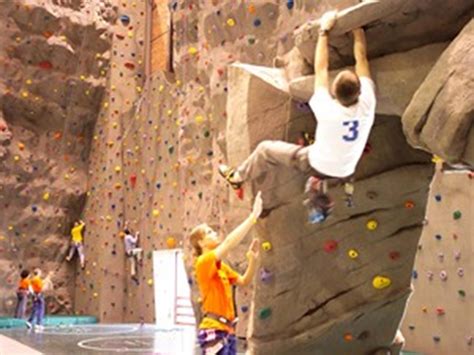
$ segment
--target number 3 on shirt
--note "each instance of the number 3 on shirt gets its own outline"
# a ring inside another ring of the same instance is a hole
[[[355,120],[351,121],[347,121],[343,122],[343,125],[348,127],[349,133],[350,134],[343,135],[342,139],[343,138],[346,141],[350,142],[354,141],[358,138],[359,132],[358,127],[359,129],[359,121]]]

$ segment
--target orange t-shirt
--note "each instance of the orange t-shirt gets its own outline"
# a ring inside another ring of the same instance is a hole
[[[210,251],[198,257],[195,266],[196,277],[202,301],[202,309],[204,313],[211,313],[222,316],[231,321],[235,319],[232,285],[236,284],[239,274],[229,266],[223,262],[217,259],[215,251]],[[212,329],[223,330],[233,334],[233,329],[221,323],[216,320],[204,317],[199,327],[201,329]]]
[[[43,288],[43,282],[41,278],[37,276],[31,280],[31,286],[34,292],[37,293],[41,293]]]
[[[30,284],[30,280],[28,278],[24,278],[22,279],[21,279],[18,285],[18,288],[22,290],[28,290]]]

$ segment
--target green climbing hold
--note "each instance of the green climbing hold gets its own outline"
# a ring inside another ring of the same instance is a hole
[[[465,297],[466,296],[466,292],[463,290],[458,290],[458,295],[461,297]]]
[[[458,210],[453,213],[453,218],[456,220],[460,219],[462,216],[462,215],[461,211]]]
[[[268,307],[264,308],[259,311],[259,318],[263,320],[264,319],[266,319],[270,317],[272,312],[270,308]]]

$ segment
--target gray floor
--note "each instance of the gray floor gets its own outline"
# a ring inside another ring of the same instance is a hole
[[[117,325],[101,325],[84,325],[53,327],[46,327],[43,332],[38,333],[23,329],[9,329],[0,331],[1,334],[13,339],[47,355],[74,354],[109,354],[118,352],[122,354],[156,354],[189,355],[197,352],[195,341],[195,329],[188,328],[161,329],[152,325],[146,325],[142,326],[137,324]]]

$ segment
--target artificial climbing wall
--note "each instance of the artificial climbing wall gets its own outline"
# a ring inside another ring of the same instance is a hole
[[[275,55],[286,52],[292,45],[292,32],[295,26],[328,9],[330,4],[322,4],[317,1],[283,2],[173,1],[169,4],[170,15],[165,12],[155,24],[163,25],[171,15],[173,32],[173,73],[163,70],[155,71],[148,85],[144,82],[146,5],[137,1],[125,0],[118,3],[118,21],[111,31],[114,33],[108,87],[94,134],[88,180],[88,198],[84,215],[88,226],[86,237],[87,268],[79,276],[76,283],[76,313],[97,315],[103,321],[153,321],[153,297],[151,252],[156,249],[180,246],[190,229],[204,220],[225,234],[237,225],[250,208],[234,207],[228,203],[228,190],[216,173],[216,166],[226,159],[225,139],[227,84],[227,65],[238,60],[263,65],[271,65]],[[145,257],[138,286],[130,280],[128,266],[125,262],[121,230],[124,220],[130,220],[131,230],[140,230]],[[155,50],[152,59],[155,63],[169,59],[169,54]],[[243,250],[233,262],[236,268],[243,271]],[[333,1],[332,6],[343,8],[355,1]],[[245,289],[239,297],[249,297],[249,291]],[[155,13],[162,6],[157,1]],[[155,27],[154,33],[165,33]],[[166,57],[156,59],[156,54]]]
[[[70,240],[69,232],[74,220],[79,218],[85,201],[88,163],[92,134],[97,117],[98,109],[105,91],[105,79],[111,42],[108,33],[110,22],[115,22],[115,11],[110,1],[106,0],[93,2],[79,1],[19,0],[0,2],[0,175],[0,316],[13,316],[16,299],[15,292],[21,269],[39,267],[46,272],[53,271],[54,291],[47,291],[47,313],[71,314],[74,309],[74,297],[75,261],[68,265],[64,260]]]
[[[407,349],[428,354],[474,354],[473,312],[474,290],[472,282],[472,273],[474,272],[472,235],[474,231],[474,179],[471,171],[444,171],[438,170],[432,183],[426,215],[426,221],[420,241],[413,276],[414,293],[411,297],[402,328],[407,340]]]

